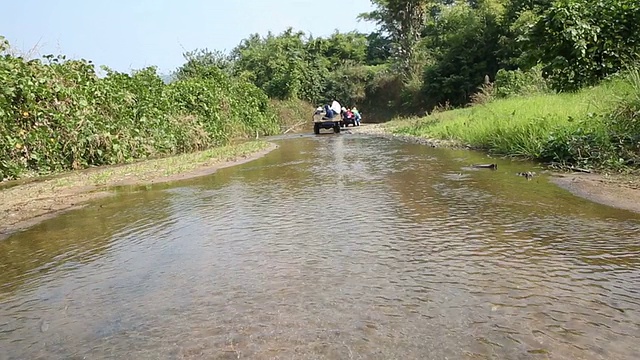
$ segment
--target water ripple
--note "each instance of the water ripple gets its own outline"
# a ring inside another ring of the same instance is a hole
[[[636,216],[602,207],[587,207],[577,198],[559,205],[557,190],[545,182],[516,183],[507,163],[507,173],[463,170],[458,165],[483,162],[472,153],[455,154],[394,141],[353,136],[322,136],[283,142],[269,157],[174,187],[131,194],[69,215],[45,230],[27,232],[0,244],[0,254],[12,254],[0,263],[0,339],[4,352],[0,359],[27,358],[123,357],[148,358],[278,358],[476,358],[633,359],[640,336],[640,227]]]

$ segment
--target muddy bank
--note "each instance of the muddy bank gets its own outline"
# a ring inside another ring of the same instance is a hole
[[[212,149],[196,153],[180,155],[168,158],[143,161],[138,163],[117,166],[97,168],[67,173],[53,177],[2,184],[0,191],[0,240],[43,221],[54,217],[64,212],[80,208],[90,201],[111,195],[116,186],[145,185],[170,182],[212,174],[219,169],[247,162],[263,156],[277,148],[276,144],[259,141]]]
[[[551,178],[552,182],[575,195],[605,205],[640,213],[640,176],[580,173],[556,173]],[[444,140],[425,138],[407,135],[392,134],[393,126],[388,124],[364,124],[363,126],[352,129],[353,133],[358,133],[387,138],[393,138],[434,147],[461,148],[470,149],[473,147],[451,140]]]
[[[554,174],[551,180],[553,183],[569,191],[573,194],[601,204],[640,213],[640,179],[638,176],[622,175],[610,175],[579,173],[570,173],[568,174]]]
[[[348,129],[355,133],[365,134],[385,138],[393,138],[408,142],[421,144],[433,147],[462,148],[465,149],[470,149],[471,147],[456,141],[420,137],[408,135],[393,134],[392,132],[394,128],[387,124],[363,124],[359,127],[349,128]]]

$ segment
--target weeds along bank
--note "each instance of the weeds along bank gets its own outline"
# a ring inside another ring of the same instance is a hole
[[[106,76],[97,77],[94,65],[86,61],[68,61],[61,57],[46,57],[42,60],[28,60],[5,54],[0,57],[0,180],[94,166],[125,163],[133,160],[189,152],[226,144],[237,138],[274,134],[280,131],[278,120],[264,92],[251,83],[214,71],[206,78],[192,78],[165,84],[152,67],[128,74],[106,70]],[[7,49],[8,44],[4,41],[0,46],[0,52]]]
[[[476,104],[466,108],[444,111],[436,111],[425,117],[392,121],[396,133],[441,139],[457,140],[473,147],[501,155],[522,157],[565,166],[574,166],[598,169],[620,170],[640,167],[640,72],[636,69],[612,77],[593,87],[588,87],[574,93],[550,93],[541,77],[534,74],[504,73],[501,87],[499,75],[495,84],[488,84],[475,98]]]
[[[306,101],[297,99],[280,100],[278,99],[270,99],[270,105],[273,112],[276,116],[279,122],[280,132],[294,131],[304,128],[310,128],[312,123],[312,115],[315,108],[312,104]]]

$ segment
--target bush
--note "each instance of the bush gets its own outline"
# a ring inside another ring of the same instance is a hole
[[[496,79],[494,84],[495,88],[495,95],[499,98],[503,98],[515,96],[527,96],[531,95],[549,93],[551,90],[546,80],[543,76],[541,64],[525,71],[519,70],[508,70],[502,69],[497,72]]]
[[[83,60],[67,60],[63,57],[46,56],[43,60],[27,60],[6,54],[0,56],[0,125],[0,179],[14,179],[29,173],[41,174],[100,165],[116,164],[153,156],[160,156],[202,149],[212,146],[225,144],[236,137],[255,136],[256,131],[263,134],[274,134],[279,130],[276,118],[269,110],[268,97],[253,85],[239,79],[232,79],[220,70],[206,78],[194,78],[177,81],[167,86],[152,67],[136,71],[130,75],[106,69],[106,77],[98,78],[93,63]]]
[[[270,111],[275,114],[278,120],[281,132],[283,132],[299,126],[308,125],[310,122],[311,116],[315,108],[312,104],[302,100],[284,100],[270,99]]]
[[[640,50],[640,39],[637,35],[640,31],[640,3],[636,0],[563,0],[553,2],[542,14],[528,35],[530,50],[540,56],[537,60],[545,64],[544,71],[554,89],[562,91],[574,91],[586,86],[594,85],[606,77],[623,69],[624,65],[634,60]]]
[[[519,96],[494,101],[486,105],[433,113],[417,122],[398,128],[398,132],[419,136],[455,140],[499,155],[516,156],[569,166],[589,168],[604,168],[616,170],[640,167],[640,70],[633,69],[607,80],[595,87],[587,88],[575,93],[539,94],[525,97]]]

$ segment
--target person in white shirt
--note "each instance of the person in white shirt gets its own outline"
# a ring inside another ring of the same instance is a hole
[[[331,119],[336,116],[340,116],[342,107],[341,105],[337,100],[333,100],[331,106],[327,105],[325,105],[325,116],[327,119]]]
[[[333,100],[331,107],[334,113],[334,117],[336,115],[340,115],[342,110],[342,106],[341,105],[337,100]]]

